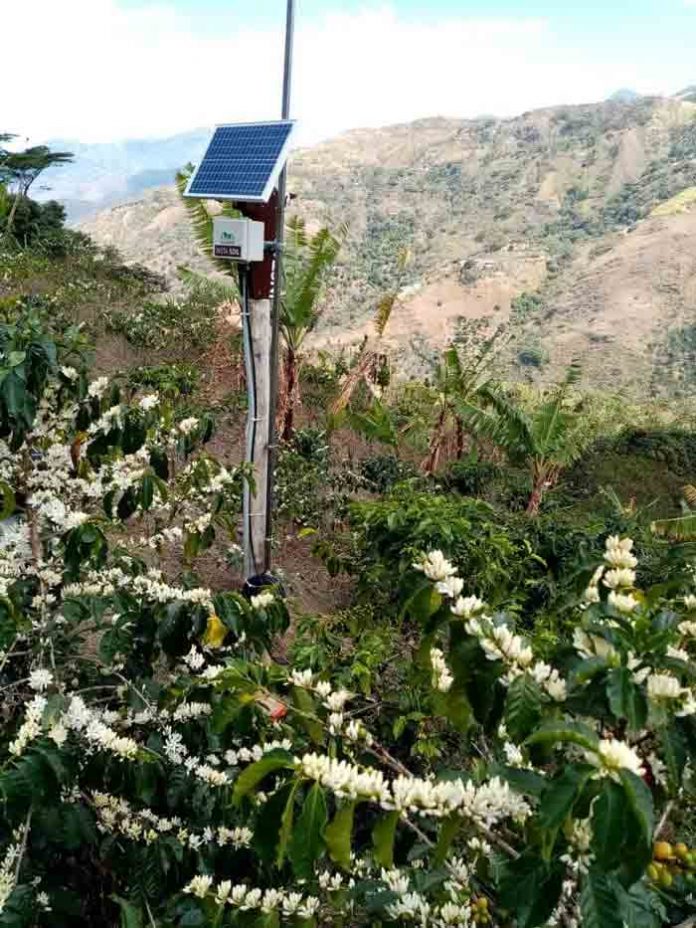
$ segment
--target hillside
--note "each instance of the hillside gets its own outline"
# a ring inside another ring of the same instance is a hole
[[[510,363],[517,375],[550,378],[573,356],[584,356],[587,375],[595,384],[638,386],[650,380],[662,390],[679,389],[693,352],[693,328],[696,323],[696,213],[691,192],[696,186],[696,105],[685,96],[612,100],[602,104],[541,110],[508,120],[428,120],[376,130],[358,130],[296,155],[292,161],[291,186],[299,210],[315,222],[348,223],[349,238],[340,275],[327,298],[327,310],[314,345],[342,344],[356,340],[369,326],[373,308],[383,291],[397,287],[403,294],[387,334],[404,359],[403,370],[414,369],[412,345],[436,347],[455,334],[459,320],[484,316],[510,325],[514,335]],[[177,264],[203,265],[191,240],[184,213],[172,188],[163,188],[87,220],[82,227],[102,243],[115,244],[129,260],[140,261],[173,277]],[[407,248],[412,258],[405,272],[399,272],[398,255]]]
[[[151,140],[127,140],[122,142],[85,144],[68,139],[52,139],[48,143],[52,149],[72,151],[75,155],[74,163],[50,169],[42,179],[43,191],[36,191],[38,199],[56,198],[65,204],[70,221],[76,221],[118,203],[140,195],[148,189],[171,182],[173,174],[183,165],[200,157],[205,148],[209,134],[208,130],[200,129],[163,139]]]

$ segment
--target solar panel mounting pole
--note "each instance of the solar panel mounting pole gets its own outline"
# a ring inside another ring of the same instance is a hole
[[[274,270],[274,285],[271,320],[270,373],[270,413],[268,427],[268,447],[267,484],[265,488],[265,516],[266,536],[264,550],[264,571],[269,572],[271,568],[272,552],[272,513],[274,497],[274,480],[277,457],[277,440],[276,417],[278,401],[279,363],[278,351],[283,273],[283,251],[286,195],[287,191],[287,168],[284,167],[279,179],[276,218],[276,244]],[[290,115],[295,17],[295,0],[287,0],[285,39],[284,68],[281,115],[283,120],[289,119]]]

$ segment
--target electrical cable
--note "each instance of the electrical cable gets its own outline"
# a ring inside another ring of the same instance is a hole
[[[248,462],[253,462],[257,432],[257,393],[256,370],[251,329],[251,322],[249,292],[249,266],[240,267],[240,281],[242,312],[242,323],[248,404],[246,439],[246,458]],[[245,541],[249,549],[244,551],[248,562],[245,566],[248,577],[257,574],[257,561],[252,530],[251,493],[249,482],[245,481],[243,509],[244,509]]]

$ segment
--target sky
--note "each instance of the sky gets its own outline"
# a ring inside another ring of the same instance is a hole
[[[624,86],[645,94],[669,94],[696,82],[696,0],[361,0],[297,0],[297,31],[292,116],[298,120],[300,143],[310,144],[352,128],[380,126],[429,116],[472,117],[487,114],[506,117],[544,106],[598,101]],[[33,140],[59,138],[91,142],[160,137],[219,123],[279,117],[285,0],[32,0],[29,24],[24,3],[3,3],[1,23],[4,35],[16,38],[3,42],[3,71],[14,76],[14,90],[0,99],[0,131],[14,131]]]

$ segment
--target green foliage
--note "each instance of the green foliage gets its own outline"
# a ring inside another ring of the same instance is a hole
[[[525,321],[530,317],[534,316],[543,308],[544,304],[542,296],[536,293],[525,292],[513,298],[511,302],[511,316],[514,321],[519,322]]]
[[[169,398],[180,396],[192,396],[198,388],[200,377],[200,370],[197,366],[184,362],[149,366],[140,366],[132,368],[128,371],[128,384],[136,391],[143,388],[151,388]]]
[[[673,396],[692,396],[696,382],[696,324],[688,324],[681,327],[668,329],[661,343],[656,346],[653,379],[657,387],[668,391]]]
[[[196,276],[186,277],[184,293],[179,296],[169,296],[163,300],[145,302],[138,311],[115,312],[108,310],[104,317],[110,329],[121,334],[134,346],[157,351],[168,350],[188,355],[191,350],[201,351],[212,343],[216,335],[219,318],[220,306],[231,298],[231,290],[226,284]]]
[[[315,327],[321,312],[321,301],[326,285],[327,277],[337,260],[346,231],[342,228],[334,235],[326,226],[310,236],[307,232],[305,221],[298,217],[292,217],[288,224],[286,246],[283,263],[284,279],[284,291],[281,303],[280,325],[285,345],[296,354],[300,351],[305,337]]]
[[[391,592],[395,576],[411,573],[411,565],[418,551],[435,548],[445,551],[457,561],[480,593],[503,598],[506,584],[522,566],[525,556],[522,548],[496,520],[494,510],[484,502],[415,492],[411,488],[396,488],[391,495],[379,501],[353,503],[350,508],[350,522],[355,553],[347,563],[348,569],[359,577],[360,586],[372,596],[381,588]]]

